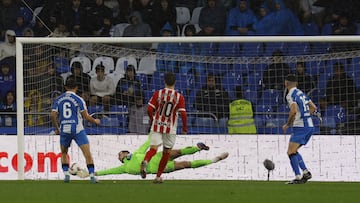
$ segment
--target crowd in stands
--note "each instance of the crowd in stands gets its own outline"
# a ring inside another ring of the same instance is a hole
[[[34,0],[0,0],[0,84],[1,88],[0,95],[0,111],[16,111],[15,86],[15,37],[111,37],[192,36],[213,36],[316,35],[353,35],[358,34],[360,18],[360,2],[353,0],[334,0],[330,1],[312,0],[173,0],[58,0],[51,1]],[[64,90],[63,82],[66,77],[75,77],[79,87],[79,94],[91,106],[102,105],[104,111],[110,111],[112,105],[124,105],[132,112],[143,115],[148,93],[152,89],[144,85],[137,73],[137,64],[126,64],[124,76],[115,82],[106,70],[106,64],[98,64],[94,69],[94,75],[88,74],[80,62],[71,63],[70,70],[60,75],[55,61],[42,60],[25,67],[26,83],[31,84],[41,81],[40,87],[47,87],[38,90],[36,85],[31,85],[24,90],[26,95],[25,112],[46,112],[50,107],[53,99]],[[236,99],[236,93],[222,84],[232,66],[211,65],[198,63],[170,61],[161,59],[156,61],[156,72],[172,71],[180,74],[193,74],[194,88],[181,89],[187,95],[190,110],[213,113],[218,119],[229,117],[229,104]],[[291,47],[272,49],[268,47],[260,47],[262,54],[274,57],[272,63],[263,68],[259,80],[254,79],[258,85],[250,86],[251,77],[260,73],[240,74],[237,84],[244,95],[240,98],[250,100],[254,106],[262,103],[264,98],[269,97],[278,103],[271,104],[274,112],[282,103],[284,77],[290,73],[297,73],[299,82],[299,88],[311,95],[323,79],[318,75],[310,73],[307,68],[308,64],[298,60],[294,66],[283,62],[284,55],[290,54]],[[333,68],[332,73],[325,81],[323,96],[318,101],[324,114],[327,106],[339,105],[349,112],[356,112],[359,86],[345,67],[352,62],[346,62],[323,65]],[[162,43],[155,47],[150,44],[140,44],[132,43],[121,45],[127,48],[147,50],[156,49],[159,53],[214,56],[222,54],[228,56],[246,56],[246,44],[184,43]],[[199,12],[197,22],[179,23],[178,7],[186,7],[193,16],[197,7]],[[28,114],[27,126],[41,125],[48,119],[41,114]],[[331,44],[331,51],[351,50],[359,47],[353,43],[345,44]],[[41,47],[37,47],[24,55],[24,61],[32,60],[26,56],[41,58],[45,54]],[[0,126],[11,126],[2,116]],[[309,45],[310,53],[316,53],[315,47]],[[43,99],[40,95],[51,93],[50,97]],[[150,85],[154,76],[146,79]],[[143,132],[147,130],[147,125],[139,130]],[[248,92],[255,92],[255,96],[245,94]],[[132,124],[132,129],[139,129]],[[265,92],[270,89],[268,97]],[[137,118],[133,122],[140,123]]]

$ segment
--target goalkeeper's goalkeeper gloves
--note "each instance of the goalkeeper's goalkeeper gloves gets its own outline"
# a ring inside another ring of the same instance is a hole
[[[316,111],[312,114],[315,116],[320,120],[320,122],[321,124],[323,120],[322,117],[321,113],[317,111]]]

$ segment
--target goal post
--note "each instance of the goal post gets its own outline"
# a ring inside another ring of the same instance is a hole
[[[247,50],[242,50],[243,54],[245,51],[254,52],[249,55],[244,54],[222,55],[218,53],[211,55],[211,51],[206,54],[197,56],[178,53],[161,53],[154,50],[135,50],[129,49],[122,45],[137,43],[150,43],[156,45],[167,43],[176,43],[180,44],[193,43],[227,43],[229,44],[242,43],[334,43],[346,44],[360,42],[360,36],[257,36],[235,37],[213,37],[116,37],[112,38],[94,37],[74,38],[76,37],[58,38],[26,38],[20,37],[16,38],[16,82],[17,124],[17,156],[18,179],[21,180],[25,179],[24,162],[25,143],[27,114],[24,103],[28,95],[24,95],[26,85],[30,86],[35,84],[24,84],[28,76],[24,75],[24,57],[26,54],[23,50],[32,49],[31,45],[36,45],[45,46],[46,52],[43,57],[47,57],[51,59],[64,49],[74,54],[65,57],[69,62],[80,53],[84,53],[92,57],[91,64],[98,56],[106,56],[119,58],[125,56],[135,56],[138,61],[137,68],[139,72],[139,59],[144,58],[150,55],[155,57],[159,60],[166,60],[184,63],[189,62],[199,65],[205,65],[205,69],[209,70],[213,67],[207,64],[215,64],[220,65],[213,68],[223,68],[252,69],[254,65],[265,66],[271,64],[273,59],[272,55],[266,55],[256,56],[256,49],[253,45]],[[288,55],[285,56],[285,61],[292,64],[300,59],[310,62],[336,59],[337,60],[349,60],[355,57],[360,57],[360,49],[346,50],[346,46],[344,50],[337,52],[325,52],[317,54],[316,53]],[[152,70],[150,66],[143,72],[148,75],[146,71],[150,70],[152,75],[158,68],[156,65]],[[29,55],[31,61],[43,60],[36,55]],[[242,79],[241,84],[249,85],[249,78],[246,72],[246,79]],[[201,82],[199,89],[206,84],[206,80],[194,79]],[[200,115],[201,112],[190,111],[190,115]],[[227,130],[223,131],[216,131],[216,134],[228,134]],[[47,121],[47,129],[52,127],[50,121]],[[187,96],[194,98],[197,94],[188,94]],[[352,70],[357,71],[357,65],[353,65]],[[49,134],[49,132],[41,133],[35,131],[35,134]],[[232,96],[232,100],[236,97],[234,92],[230,97]],[[223,78],[227,77],[225,73],[221,73]],[[118,130],[113,133],[105,132],[109,134],[117,134]],[[181,67],[180,65],[176,65],[178,71]],[[263,70],[263,68],[258,69],[252,72]],[[160,78],[155,78],[155,80],[163,80]],[[111,72],[116,70],[114,66]],[[249,87],[248,91],[254,90]],[[199,131],[193,130],[194,134]],[[47,112],[40,112],[41,115]],[[94,131],[95,134],[101,131]],[[39,88],[44,83],[39,84]],[[151,90],[146,92],[151,94]],[[217,119],[218,115],[213,115]],[[90,47],[80,45],[89,45]],[[303,46],[297,49],[303,49]],[[93,65],[89,68],[93,69]],[[108,129],[113,128],[108,126]]]

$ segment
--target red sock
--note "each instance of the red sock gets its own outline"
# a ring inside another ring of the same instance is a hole
[[[162,157],[159,164],[157,175],[157,177],[160,177],[164,170],[166,166],[170,156],[170,153],[169,152],[165,153],[167,152],[163,152]]]
[[[148,152],[146,154],[144,160],[145,161],[149,162],[154,155],[156,154],[157,150],[152,148],[150,148]]]

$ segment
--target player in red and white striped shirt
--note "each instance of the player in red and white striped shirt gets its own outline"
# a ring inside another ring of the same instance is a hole
[[[142,178],[146,178],[146,170],[147,164],[156,153],[159,146],[163,143],[163,152],[162,157],[159,164],[158,171],[154,183],[161,183],[162,181],[161,175],[163,172],[169,159],[169,152],[173,147],[175,143],[176,133],[177,128],[178,112],[181,116],[183,125],[182,126],[182,133],[185,134],[187,133],[187,116],[185,106],[185,100],[182,94],[174,90],[176,79],[175,75],[171,72],[167,72],[164,77],[165,81],[165,88],[162,89],[155,92],[151,98],[148,104],[148,113],[151,123],[152,123],[150,135],[150,149],[146,154],[142,163],[140,173]]]

